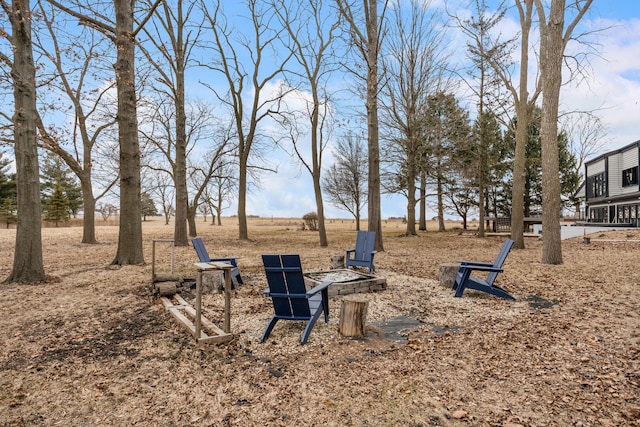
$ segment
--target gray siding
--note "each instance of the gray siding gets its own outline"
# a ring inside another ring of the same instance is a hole
[[[593,176],[605,172],[605,159],[603,158],[598,161],[588,165],[587,168],[587,176]]]
[[[630,193],[634,193],[638,191],[638,187],[634,185],[635,186],[622,187],[622,171],[629,168],[638,166],[638,147],[631,147],[633,148],[615,154],[609,158],[609,197],[613,197]]]

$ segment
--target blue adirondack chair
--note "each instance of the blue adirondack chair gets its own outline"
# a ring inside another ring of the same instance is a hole
[[[494,282],[498,274],[503,271],[502,267],[514,243],[512,239],[506,239],[494,263],[493,264],[473,261],[456,261],[461,264],[452,288],[456,290],[455,297],[462,297],[464,290],[468,288],[488,293],[506,299],[515,300],[515,298],[502,288],[494,284]],[[487,272],[488,274],[486,279],[477,278],[471,275],[472,271]]]
[[[345,264],[347,269],[351,266],[368,267],[370,273],[375,270],[374,263],[374,256],[376,252],[374,249],[376,232],[358,231],[356,241],[356,248],[346,250]]]
[[[319,317],[324,312],[325,323],[329,321],[328,287],[332,282],[326,281],[307,291],[305,285],[300,258],[298,254],[287,254],[285,255],[262,255],[263,262],[268,283],[269,289],[264,291],[266,296],[272,298],[274,314],[264,331],[260,341],[264,342],[270,334],[278,320],[295,320],[308,321],[301,339],[301,344],[305,344],[312,329]]]
[[[200,262],[228,262],[234,267],[231,271],[231,276],[234,281],[238,284],[243,284],[243,282],[239,269],[237,265],[236,258],[210,258],[210,257],[201,238],[197,237],[191,240],[193,246],[198,256]]]

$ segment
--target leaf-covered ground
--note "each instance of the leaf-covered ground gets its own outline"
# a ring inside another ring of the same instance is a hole
[[[0,426],[72,426],[99,425],[186,426],[465,426],[640,426],[640,230],[595,233],[587,246],[579,239],[563,241],[563,265],[541,264],[541,240],[526,238],[526,249],[512,251],[497,282],[518,298],[513,302],[468,290],[461,299],[438,283],[439,265],[459,259],[493,261],[505,237],[478,238],[460,229],[444,233],[429,231],[416,237],[403,237],[403,223],[390,221],[383,224],[385,251],[376,255],[377,275],[387,278],[387,290],[364,295],[369,301],[367,339],[345,339],[337,331],[341,297],[331,298],[329,323],[318,322],[305,346],[299,345],[304,323],[280,322],[263,345],[258,340],[272,312],[271,302],[261,294],[266,285],[260,257],[263,253],[300,253],[305,271],[328,270],[331,255],[341,254],[355,243],[354,222],[338,220],[328,223],[329,248],[319,248],[316,233],[299,230],[299,220],[252,219],[249,241],[237,241],[237,220],[229,218],[222,227],[197,224],[211,256],[238,256],[245,284],[232,292],[231,328],[235,340],[223,345],[196,345],[188,332],[154,298],[151,291],[151,240],[170,237],[174,227],[159,220],[144,222],[145,266],[109,267],[115,255],[118,227],[98,227],[99,245],[81,245],[81,228],[48,228],[43,230],[44,260],[49,279],[46,283],[0,285],[1,311],[0,326]],[[191,247],[175,248],[174,270],[184,278],[195,278],[196,253]],[[10,274],[15,230],[0,230],[0,278]],[[220,326],[223,321],[223,298],[213,293],[204,299],[204,315]],[[171,263],[169,245],[156,244],[156,272],[169,273]]]

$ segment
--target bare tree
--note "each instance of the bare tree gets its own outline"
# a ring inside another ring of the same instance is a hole
[[[488,126],[497,112],[494,104],[502,105],[502,91],[499,85],[500,81],[490,64],[489,58],[493,58],[496,63],[505,63],[503,59],[510,50],[511,41],[501,42],[493,38],[492,32],[502,21],[506,13],[505,0],[500,3],[494,12],[490,13],[487,0],[474,0],[475,15],[467,18],[454,17],[459,27],[469,40],[467,44],[468,55],[472,63],[469,73],[468,85],[477,99],[478,117],[474,141],[470,145],[476,145],[475,150],[467,150],[468,153],[473,154],[475,179],[478,190],[479,224],[477,236],[485,237],[485,221],[486,205],[485,196],[488,192],[490,170],[492,166],[488,161],[490,157],[491,134]]]
[[[115,23],[102,14],[94,13],[80,2],[75,4],[82,12],[67,7],[54,0],[47,0],[52,4],[79,19],[83,25],[87,25],[103,33],[114,42],[117,53],[115,69],[118,98],[117,115],[119,138],[120,194],[120,220],[117,252],[112,264],[116,265],[139,264],[144,263],[142,240],[141,192],[140,171],[141,166],[140,159],[141,155],[138,135],[135,57],[135,47],[137,34],[148,20],[161,0],[157,0],[145,13],[138,26],[134,29],[134,4],[129,0],[113,0],[113,12]]]
[[[171,131],[174,135],[172,140],[172,149],[165,153],[172,168],[172,176],[175,181],[175,209],[174,242],[176,246],[188,246],[187,225],[187,216],[188,202],[186,160],[187,154],[187,116],[185,104],[185,75],[190,64],[193,50],[198,44],[201,29],[200,22],[195,22],[189,27],[197,2],[187,3],[183,0],[164,0],[149,24],[144,27],[149,48],[140,47],[159,77],[154,80],[160,84],[156,90],[161,96],[170,99],[175,110]],[[146,4],[151,7],[151,1],[147,0]]]
[[[228,178],[231,182],[236,178],[230,172],[231,165],[236,165],[236,158],[237,146],[231,142],[236,138],[232,123],[225,123],[221,120],[209,119],[214,122],[212,126],[213,134],[207,137],[213,142],[208,150],[197,158],[192,159],[188,167],[188,178],[192,195],[189,205],[187,218],[189,227],[189,234],[192,238],[197,236],[197,231],[195,219],[198,209],[210,193],[209,186],[217,179]],[[230,189],[234,188],[235,184]]]
[[[217,217],[217,225],[222,225],[221,219],[223,210],[229,206],[230,202],[237,193],[237,179],[234,173],[233,165],[230,159],[221,158],[217,164],[212,178],[206,192],[206,201],[210,204],[210,209],[215,218],[212,218],[212,226]]]
[[[587,159],[601,152],[605,147],[608,141],[605,127],[597,114],[593,112],[576,112],[574,113],[562,116],[560,123],[563,133],[566,134],[569,141],[569,149],[576,157],[577,172],[584,178],[583,173],[584,164]]]
[[[542,224],[544,234],[542,256],[542,264],[562,264],[562,254],[560,220],[562,204],[561,199],[561,187],[559,173],[558,132],[558,115],[563,61],[567,45],[571,39],[576,26],[588,10],[593,0],[577,0],[570,3],[575,15],[565,28],[565,16],[567,9],[566,0],[551,0],[548,12],[541,0],[534,0],[539,19],[540,31],[540,70],[542,81],[542,110],[541,133],[542,157],[542,205],[543,209]]]
[[[42,1],[38,1],[41,16],[46,28],[46,34],[35,34],[36,38],[34,45],[42,55],[49,60],[54,69],[54,78],[48,79],[47,90],[59,90],[69,101],[73,115],[73,130],[70,138],[64,138],[65,129],[60,129],[57,123],[45,124],[46,115],[39,114],[37,121],[42,147],[60,156],[78,178],[81,186],[83,202],[83,230],[82,243],[97,244],[95,232],[95,204],[116,182],[116,178],[106,184],[101,194],[94,196],[93,177],[93,160],[94,148],[106,130],[115,124],[115,117],[102,111],[101,106],[107,94],[113,87],[115,83],[97,81],[93,84],[93,76],[102,74],[101,64],[95,64],[105,57],[106,51],[103,47],[103,40],[92,31],[70,34],[64,31],[65,22],[58,17],[55,9],[47,8]],[[55,110],[61,110],[59,103]],[[54,121],[60,118],[55,116]]]
[[[339,140],[334,151],[335,162],[323,176],[323,190],[329,202],[338,208],[343,209],[353,215],[356,221],[356,230],[360,230],[361,209],[366,205],[365,177],[367,172],[367,158],[364,145],[361,139],[352,133]]]
[[[175,200],[173,182],[171,176],[164,171],[160,170],[154,170],[152,179],[153,183],[153,193],[159,198],[162,208],[163,214],[165,218],[165,225],[168,225],[171,217],[175,211],[173,204]]]
[[[533,21],[533,0],[515,0],[520,26],[520,48],[519,75],[517,86],[513,83],[512,76],[514,65],[505,54],[511,42],[515,42],[515,39],[505,41],[495,40],[495,46],[501,48],[493,50],[491,43],[487,48],[487,60],[511,96],[517,117],[516,124],[516,142],[513,166],[513,176],[511,214],[511,236],[515,243],[513,247],[517,249],[524,249],[524,207],[526,148],[528,133],[529,118],[542,89],[538,81],[530,94],[529,90],[529,74],[530,34]]]
[[[579,176],[582,183],[585,179],[584,172],[584,164],[587,159],[601,152],[607,143],[606,130],[600,118],[593,112],[577,112],[562,116],[560,123],[562,131],[567,137],[569,145],[569,151],[576,157],[576,172]],[[580,218],[580,199],[575,196],[572,199],[576,218]]]
[[[214,56],[206,66],[221,76],[225,86],[224,90],[217,89],[218,85],[204,83],[215,95],[222,104],[230,110],[237,140],[237,149],[239,162],[238,201],[239,239],[248,240],[248,231],[246,209],[249,169],[251,168],[252,150],[263,138],[260,134],[260,124],[277,110],[277,105],[290,90],[283,87],[275,93],[266,93],[267,86],[283,73],[285,65],[291,57],[290,51],[284,58],[278,58],[276,53],[280,48],[280,40],[283,29],[273,25],[275,11],[271,5],[261,0],[247,0],[248,22],[247,28],[233,28],[229,25],[222,9],[222,1],[218,0],[209,8],[209,1],[203,1],[202,5],[208,28],[213,34],[213,45],[211,49]],[[266,56],[272,57],[274,61],[270,64],[264,61]]]
[[[406,235],[416,235],[416,205],[419,199],[416,195],[419,176],[426,153],[424,133],[423,105],[427,104],[429,95],[445,89],[450,85],[446,76],[448,64],[445,54],[445,34],[438,15],[429,12],[430,2],[412,0],[409,8],[399,7],[395,8],[387,39],[387,48],[383,63],[386,84],[382,90],[381,105],[383,122],[389,133],[384,144],[386,153],[384,162],[391,168],[390,179],[382,183],[385,189],[394,193],[402,192],[407,199]]]
[[[3,283],[41,281],[46,279],[42,257],[41,212],[39,173],[36,132],[36,72],[32,47],[31,29],[32,16],[29,0],[13,0],[11,6],[4,0],[0,0],[0,6],[9,19],[12,28],[11,35],[6,35],[13,48],[13,60],[2,54],[2,61],[10,64],[14,90],[14,114],[12,118],[17,180],[17,203],[18,215],[13,266],[10,274]]]
[[[439,92],[429,97],[424,113],[425,119],[424,126],[427,145],[431,162],[430,173],[435,182],[437,199],[438,231],[445,231],[444,215],[445,211],[445,190],[450,182],[451,172],[455,165],[454,154],[457,148],[469,138],[470,132],[468,114],[461,106],[453,94]]]
[[[273,2],[282,23],[289,35],[291,52],[301,71],[293,74],[293,79],[300,82],[300,89],[309,91],[312,100],[303,99],[307,109],[303,113],[309,126],[311,156],[310,161],[299,146],[301,137],[295,124],[290,119],[285,122],[291,125],[290,134],[294,152],[312,177],[317,211],[317,222],[320,246],[324,247],[328,245],[326,232],[321,184],[322,160],[324,150],[327,146],[331,120],[330,95],[328,88],[328,84],[337,67],[335,60],[336,54],[333,48],[335,35],[339,27],[339,21],[329,13],[326,1],[310,0],[302,0],[290,1],[278,0]]]
[[[382,14],[378,13],[378,0],[336,0],[337,5],[348,26],[348,30],[355,48],[364,61],[366,70],[366,75],[355,73],[366,82],[366,98],[368,145],[368,230],[376,232],[376,239],[375,250],[384,251],[382,235],[381,208],[380,158],[379,139],[378,99],[379,91],[379,76],[378,61],[383,35],[382,29],[385,21],[385,14],[388,4],[388,0],[382,0]]]

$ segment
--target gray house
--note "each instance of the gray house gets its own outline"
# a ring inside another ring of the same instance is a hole
[[[616,150],[606,153],[585,163],[585,175],[586,179],[583,187],[579,191],[585,202],[585,213],[587,222],[602,225],[612,224],[639,227],[638,218],[640,214],[640,187],[639,174],[640,140]]]

